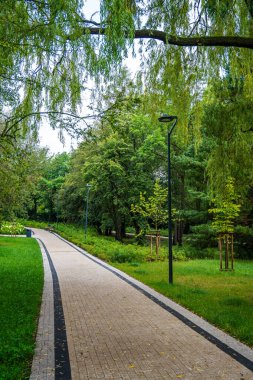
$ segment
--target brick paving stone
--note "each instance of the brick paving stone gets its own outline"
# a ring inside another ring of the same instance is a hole
[[[217,379],[228,380],[253,380],[253,375],[251,371],[236,361],[178,319],[155,303],[136,289],[104,268],[83,255],[74,248],[51,233],[41,230],[35,230],[36,234],[45,244],[49,252],[58,275],[61,291],[67,335],[70,360],[73,380],[84,380],[97,379],[116,380],[120,379],[133,380],[158,380],[162,379],[209,380]],[[238,347],[250,355],[250,350],[238,342]],[[178,309],[178,304],[172,303],[174,307]],[[179,306],[181,313],[186,310]],[[215,329],[214,334],[219,334],[219,330]],[[155,292],[146,287],[150,293]]]

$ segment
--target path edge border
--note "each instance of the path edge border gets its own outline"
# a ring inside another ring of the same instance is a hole
[[[111,272],[136,289],[161,307],[166,310],[192,329],[219,348],[224,352],[240,363],[253,372],[253,350],[228,334],[219,329],[200,317],[165,296],[164,296],[148,286],[135,279],[127,274],[96,257],[90,254],[85,250],[70,242],[55,232],[50,232],[63,241],[77,250],[77,251]]]
[[[46,252],[40,240],[36,238],[39,245],[42,256],[44,272],[44,281],[43,288],[40,311],[38,321],[36,337],[36,345],[31,368],[30,380],[41,380],[45,379],[50,380],[55,380],[55,367],[54,344],[54,312],[53,289],[53,283],[52,274]]]

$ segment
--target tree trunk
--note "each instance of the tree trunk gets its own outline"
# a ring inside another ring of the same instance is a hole
[[[133,221],[133,223],[135,230],[135,235],[139,235],[139,234],[141,231],[141,229],[139,225],[136,221]]]
[[[125,222],[122,222],[121,227],[121,234],[122,238],[125,238],[126,236],[126,229]]]
[[[102,231],[101,227],[98,223],[94,226],[96,226],[96,228],[98,235],[102,235]]]
[[[122,222],[120,217],[116,216],[114,219],[115,235],[115,240],[120,241],[122,241],[123,237],[122,234]]]
[[[179,247],[180,246],[182,246],[183,239],[184,223],[182,220],[180,220],[179,225],[178,240]]]
[[[106,228],[105,231],[105,236],[110,236],[112,231],[111,228]]]
[[[173,245],[177,245],[178,241],[178,223],[176,220],[174,223],[174,232]]]

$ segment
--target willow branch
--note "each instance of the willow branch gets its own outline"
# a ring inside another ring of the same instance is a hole
[[[245,0],[246,5],[251,16],[253,19],[253,4],[252,0]]]
[[[253,37],[226,36],[216,36],[180,37],[169,35],[163,31],[148,29],[143,29],[141,30],[136,30],[134,34],[134,38],[147,39],[155,39],[161,41],[167,45],[172,45],[189,47],[194,46],[206,46],[213,47],[217,46],[224,47],[233,47],[246,48],[253,49]],[[106,29],[97,27],[85,27],[83,33],[93,35],[106,35]]]

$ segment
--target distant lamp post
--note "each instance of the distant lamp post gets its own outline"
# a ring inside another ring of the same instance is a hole
[[[86,184],[86,206],[85,221],[85,232],[84,236],[86,240],[87,234],[88,218],[88,207],[89,197],[89,193],[91,186],[90,184]]]
[[[59,214],[59,192],[57,195],[57,230],[58,228]]]
[[[170,155],[171,135],[176,125],[178,120],[178,116],[173,116],[166,114],[160,114],[162,115],[158,118],[159,122],[168,123],[174,121],[170,128],[169,130],[168,128],[168,250],[169,272],[169,283],[173,285],[173,263],[172,242],[172,218],[171,197],[171,162]]]

